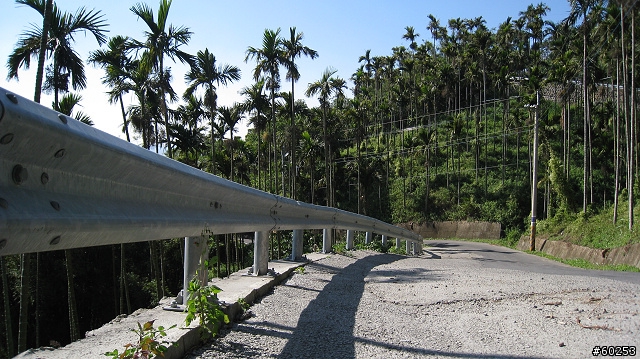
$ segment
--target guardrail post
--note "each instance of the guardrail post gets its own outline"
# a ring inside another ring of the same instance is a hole
[[[396,248],[399,249],[401,248],[401,239],[397,237],[396,238]]]
[[[324,230],[323,228],[323,253],[330,253],[331,251],[332,233],[332,229],[325,228]]]
[[[373,239],[373,233],[368,231],[367,233],[366,231],[365,244],[371,244]]]
[[[381,240],[383,248],[385,245],[386,247],[388,236],[386,235],[382,235],[382,239]]]
[[[263,275],[267,274],[268,270],[268,257],[269,259],[268,247],[269,243],[268,238],[268,232],[264,231],[255,232],[254,243],[254,254],[253,275]]]
[[[354,231],[352,230],[347,230],[346,239],[346,249],[348,250],[352,250],[354,247]]]
[[[206,286],[208,282],[208,275],[205,263],[208,258],[208,250],[207,241],[205,236],[198,236],[196,237],[185,237],[184,269],[183,274],[183,290],[182,303],[178,304],[185,304],[189,297],[188,289],[189,283],[196,275],[202,286]]]
[[[304,230],[300,229],[295,229],[297,230],[293,230],[292,249],[291,260],[294,261],[298,261],[302,259],[303,251],[303,238]]]
[[[405,243],[406,247],[406,251],[407,255],[411,253],[411,242],[410,240],[406,240]]]

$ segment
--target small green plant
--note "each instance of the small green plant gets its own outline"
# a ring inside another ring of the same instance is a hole
[[[305,274],[305,268],[302,266],[295,268],[295,272],[298,274]]]
[[[347,253],[346,242],[337,242],[332,246],[332,250],[334,253],[341,254],[343,255]]]
[[[200,322],[201,340],[206,341],[216,336],[222,324],[222,323],[229,324],[229,317],[223,312],[218,302],[217,294],[222,290],[216,286],[201,286],[199,282],[194,279],[189,284],[188,290],[189,292],[189,298],[186,306],[187,316],[185,319],[185,323],[188,327],[194,319],[198,318]]]
[[[238,298],[237,303],[240,305],[243,310],[243,311],[247,311],[251,306],[246,300],[242,298]]]
[[[384,245],[380,242],[378,241],[374,241],[368,244],[364,243],[360,243],[356,244],[356,249],[361,250],[368,250],[375,251],[383,253],[387,253],[388,252],[390,247],[389,242]]]
[[[389,246],[388,252],[391,253],[395,254],[406,255],[406,250],[405,248],[401,246],[402,247],[391,246],[390,248]]]
[[[167,329],[162,326],[154,327],[154,321],[150,321],[142,325],[138,323],[138,329],[132,329],[138,336],[138,343],[134,344],[130,343],[125,345],[125,350],[121,353],[116,349],[114,351],[103,354],[114,359],[150,359],[156,356],[164,356],[164,353],[167,349],[167,345],[172,343],[165,341],[159,341],[158,339],[162,337],[166,337],[166,330],[176,327],[176,324]]]

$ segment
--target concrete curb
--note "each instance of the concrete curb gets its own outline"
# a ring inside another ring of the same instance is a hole
[[[580,246],[571,243],[560,241],[550,240],[546,238],[536,238],[536,250],[563,259],[583,259],[595,264],[616,265],[628,265],[640,268],[640,243],[634,244],[612,249],[597,249]],[[530,240],[528,236],[522,236],[516,248],[523,251],[529,250],[529,246]]]

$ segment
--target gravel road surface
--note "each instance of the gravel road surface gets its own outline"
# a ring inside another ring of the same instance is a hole
[[[297,273],[251,307],[252,317],[225,330],[214,343],[194,350],[186,358],[468,358],[592,358],[593,346],[638,346],[640,342],[640,273],[629,273],[583,270],[506,248],[484,244],[454,241],[425,241],[426,246],[422,256],[410,257],[356,250],[349,256],[335,255],[307,265],[303,274]]]

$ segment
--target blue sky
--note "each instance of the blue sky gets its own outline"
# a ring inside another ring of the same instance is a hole
[[[242,80],[228,87],[219,89],[219,104],[228,105],[243,99],[237,92],[252,83],[253,62],[244,63],[247,46],[260,47],[263,30],[280,28],[283,35],[287,36],[292,25],[304,33],[303,43],[320,53],[315,60],[303,58],[298,61],[301,78],[296,84],[296,98],[304,98],[303,93],[309,83],[318,79],[328,66],[338,70],[338,76],[348,80],[358,67],[358,58],[370,48],[371,56],[390,55],[392,47],[409,44],[402,38],[406,26],[413,26],[419,35],[418,42],[431,41],[431,34],[426,28],[429,22],[427,16],[432,13],[444,26],[450,18],[472,18],[483,16],[489,28],[495,28],[509,17],[515,18],[531,4],[537,4],[541,1],[507,0],[488,1],[476,0],[402,0],[329,0],[307,1],[277,0],[265,1],[173,0],[169,16],[169,24],[189,27],[194,34],[188,46],[183,49],[193,54],[206,48],[216,56],[218,63],[238,66],[242,72]],[[41,26],[42,21],[37,12],[25,6],[19,6],[12,0],[0,0],[0,32],[3,36],[0,45],[0,86],[28,98],[33,98],[35,68],[19,71],[19,80],[7,81],[6,61],[21,33],[34,24]],[[108,36],[121,35],[142,39],[145,26],[129,9],[136,1],[113,0],[103,1],[56,0],[59,9],[72,13],[80,7],[94,8],[103,12],[108,24]],[[100,79],[103,71],[87,64],[88,88],[82,91],[82,111],[89,115],[95,123],[96,128],[122,138],[120,107],[108,104]],[[543,2],[551,9],[545,19],[557,22],[567,17],[569,9],[568,0],[550,0]],[[76,36],[75,48],[83,58],[98,47],[94,38],[81,33]],[[180,94],[186,87],[182,79],[187,69],[184,65],[169,63],[174,77],[174,87]],[[144,1],[157,12],[159,0]],[[43,96],[42,103],[50,107],[51,96]],[[290,82],[282,82],[282,90],[290,89]],[[317,106],[317,100],[307,99],[309,106]],[[243,135],[247,131],[244,125],[239,134]]]

